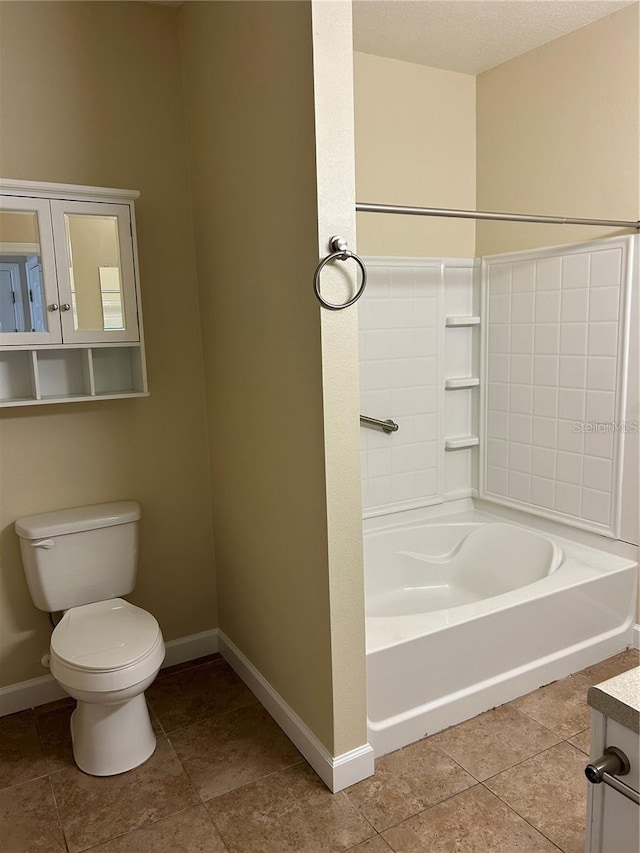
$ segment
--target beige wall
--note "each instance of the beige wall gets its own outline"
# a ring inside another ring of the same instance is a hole
[[[475,80],[472,76],[357,52],[354,56],[356,163],[356,192],[358,201],[368,202],[471,209],[476,208]],[[359,252],[373,255],[447,256],[474,257],[475,227],[472,221],[359,213],[357,219]]]
[[[638,3],[494,68],[477,78],[477,197],[479,209],[529,212],[553,215],[637,220],[640,216],[639,93],[639,60]],[[615,233],[610,229],[542,226],[507,223],[478,223],[476,255],[586,240]]]
[[[334,554],[341,551],[327,510],[328,470],[337,464],[329,447],[326,468],[323,399],[323,358],[319,307],[311,294],[312,273],[318,257],[318,213],[311,3],[186,3],[180,9],[192,175],[212,473],[220,626],[333,754],[366,742],[362,584],[359,541],[341,568],[332,566]],[[350,603],[360,607],[345,616],[357,627],[350,632],[331,610],[332,595],[346,585]],[[352,676],[350,697],[344,697],[343,668]],[[355,331],[351,345],[351,382],[356,372]],[[358,509],[357,498],[349,509],[349,523]]]
[[[13,522],[20,515],[121,498],[139,499],[143,509],[139,579],[132,600],[156,614],[167,640],[208,629],[216,625],[208,452],[192,229],[176,19],[177,10],[143,3],[2,3],[1,10],[0,156],[3,177],[132,188],[142,191],[136,205],[143,304],[151,396],[146,399],[3,410],[0,437],[0,685],[44,675],[39,659],[49,644],[50,629],[47,615],[33,608],[24,580]]]

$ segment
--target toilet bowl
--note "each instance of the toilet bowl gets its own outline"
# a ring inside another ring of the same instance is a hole
[[[71,722],[74,758],[80,769],[92,775],[104,776],[122,773],[145,762],[155,750],[156,742],[143,692],[155,679],[164,657],[164,644],[158,623],[152,615],[122,599],[117,598],[72,608],[66,612],[52,634],[50,652],[51,673],[66,692],[78,701]]]
[[[64,615],[53,631],[50,648],[50,671],[65,691],[78,701],[71,722],[74,758],[80,769],[92,775],[109,776],[130,770],[147,760],[154,751],[156,743],[143,691],[154,681],[164,658],[165,648],[158,622],[152,615],[121,598],[134,590],[137,570],[138,532],[141,510],[137,502],[128,500],[59,510],[21,518],[15,522],[28,587],[35,606],[49,613],[62,611]]]

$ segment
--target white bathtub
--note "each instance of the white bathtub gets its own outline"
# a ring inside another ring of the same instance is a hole
[[[476,510],[410,523],[375,519],[377,529],[365,529],[365,566],[369,740],[378,756],[466,719],[612,655],[631,644],[637,565],[632,557],[624,557]]]

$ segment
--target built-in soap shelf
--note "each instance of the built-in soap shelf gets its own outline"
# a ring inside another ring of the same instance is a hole
[[[446,327],[465,327],[476,326],[480,324],[481,320],[480,316],[446,316],[445,323]]]
[[[465,436],[459,436],[447,438],[445,440],[445,450],[450,451],[463,449],[473,447],[479,445],[479,436],[467,435]]]
[[[140,344],[118,345],[111,344],[107,346],[38,348],[7,350],[0,352],[0,407],[140,396],[147,394]]]
[[[479,386],[480,381],[479,377],[461,377],[459,378],[450,378],[445,380],[445,390],[451,390],[466,389]]]

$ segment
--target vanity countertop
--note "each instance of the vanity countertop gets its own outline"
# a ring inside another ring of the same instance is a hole
[[[640,666],[639,666],[592,687],[588,691],[588,703],[591,707],[625,727],[636,733],[640,733]]]

